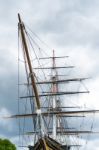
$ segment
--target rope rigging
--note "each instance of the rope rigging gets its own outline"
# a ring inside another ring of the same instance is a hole
[[[33,127],[32,129],[34,133],[35,131],[34,139],[35,143],[39,146],[41,147],[42,143],[44,144],[46,150],[50,150],[48,142],[49,143],[54,143],[53,139],[47,138],[51,135],[49,135],[52,131],[51,129],[49,133],[49,128],[52,127],[53,118],[51,117],[50,113],[52,112],[51,107],[55,112],[55,109],[60,109],[58,108],[62,106],[60,95],[51,95],[47,97],[44,98],[40,98],[40,94],[39,96],[38,91],[39,90],[43,93],[44,93],[44,89],[45,87],[42,85],[37,85],[36,82],[40,82],[38,81],[42,80],[42,76],[38,77],[40,75],[35,75],[31,64],[36,60],[38,64],[38,67],[43,67],[49,63],[44,64],[43,65],[38,57],[36,50],[39,49],[37,50],[41,52],[43,52],[43,50],[36,42],[26,30],[23,23],[20,19],[20,16],[19,18],[19,24],[20,28],[18,31],[18,42],[20,37],[21,41],[21,46],[23,50],[23,55],[24,61],[21,60],[19,54],[18,55],[18,71],[19,69],[19,63],[24,63],[25,67],[27,83],[27,95],[32,95],[35,97],[30,97],[30,103],[32,115],[35,111],[37,113],[37,117],[32,116],[32,121]],[[69,129],[68,119],[65,119],[65,117],[61,117],[61,115],[52,113],[56,118],[56,131],[59,129],[57,128],[60,127],[60,132],[59,134],[63,133],[66,131],[72,132],[71,129],[70,127]],[[50,79],[52,81],[51,85],[48,84],[46,88],[47,89],[53,93],[54,94],[58,92],[59,90],[59,83],[56,83],[56,80],[57,79],[58,81],[58,72],[54,70],[56,66],[55,62],[54,63],[55,66],[53,66],[51,74],[52,75]],[[67,141],[67,138],[71,137],[77,145],[77,142],[73,135],[71,134],[72,135],[67,134],[67,137],[63,137],[63,141],[65,141],[66,145],[69,145]],[[47,106],[48,104],[47,112],[48,110],[48,119],[45,118],[47,117],[42,115],[43,110],[42,106],[45,107]],[[28,51],[27,44],[25,42],[29,43],[30,47],[34,54],[35,59],[31,59],[32,57]],[[28,107],[27,103],[28,101],[27,97],[26,96],[25,110],[24,112],[26,115]],[[47,82],[47,78],[45,73],[43,69],[41,71],[43,75],[45,82]],[[25,131],[25,124],[26,120],[24,116],[23,129],[23,134]],[[56,104],[55,108],[53,108],[53,103],[52,101],[54,96]],[[41,42],[47,46],[35,33],[33,33],[38,39]],[[78,81],[81,83],[82,83],[87,92],[88,90],[84,84],[81,80]],[[19,99],[18,101],[18,112],[20,115]],[[73,102],[72,103],[73,105],[77,107],[79,106],[77,103]],[[19,123],[19,137],[21,133],[20,125],[20,121]],[[20,85],[20,84],[19,73],[18,74],[18,85]],[[40,135],[38,138],[40,140],[38,144],[37,142],[37,135]],[[18,98],[20,94],[19,90],[21,90],[18,87]],[[84,121],[84,117],[83,120],[83,121],[81,125],[80,126],[80,130]],[[93,127],[93,122],[91,126],[91,132]],[[34,44],[37,48],[38,49],[35,50]],[[19,50],[19,42],[18,44],[18,52]],[[78,133],[76,133],[77,135],[77,139],[78,141]],[[77,91],[79,91],[80,87],[79,86]],[[33,89],[31,92],[31,87],[33,87]],[[54,56],[51,58],[54,59]],[[55,80],[54,84],[53,81],[53,80]],[[58,124],[57,122],[59,122],[59,127]],[[40,74],[39,70],[38,73],[39,74]],[[62,110],[61,108],[60,113]],[[55,75],[52,74],[56,73],[55,74]],[[82,107],[78,108],[81,109],[81,108]],[[44,130],[48,129],[47,130],[47,131]],[[48,137],[45,136],[48,135]],[[79,149],[79,147],[76,148]],[[62,148],[58,149],[61,150],[61,149]],[[70,148],[66,149],[69,150],[69,149]],[[19,33],[20,31],[20,35]],[[41,109],[42,107],[42,111]]]

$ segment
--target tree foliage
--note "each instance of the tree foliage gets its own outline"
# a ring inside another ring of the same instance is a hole
[[[15,145],[8,140],[9,139],[0,139],[0,150],[16,150],[16,149]]]

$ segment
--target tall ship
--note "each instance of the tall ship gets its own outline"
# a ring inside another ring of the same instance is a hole
[[[31,36],[27,30],[31,30],[25,25],[20,16],[18,13],[18,31],[19,43],[19,54],[18,58],[19,62],[18,69],[19,67],[18,80],[18,86],[19,84],[18,93],[19,97],[18,104],[18,114],[9,117],[14,118],[19,118],[19,124],[20,146],[22,148],[32,150],[76,150],[80,149],[82,144],[79,140],[81,141],[85,136],[94,133],[91,124],[89,129],[87,124],[84,127],[84,124],[90,116],[99,110],[87,109],[89,108],[80,107],[79,103],[76,99],[89,92],[85,87],[83,83],[89,78],[85,77],[77,77],[70,73],[73,70],[74,66],[68,65],[67,60],[68,62],[68,56],[62,55],[64,56],[56,56],[54,49],[51,56],[49,56],[47,50],[43,52],[43,50],[36,41],[36,38],[44,44],[37,35],[33,33],[34,37]]]

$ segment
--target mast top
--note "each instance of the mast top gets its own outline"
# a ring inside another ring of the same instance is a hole
[[[21,19],[19,12],[18,15],[19,22],[22,22]]]

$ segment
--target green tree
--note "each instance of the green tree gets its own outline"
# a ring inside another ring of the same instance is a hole
[[[16,150],[16,149],[15,145],[8,140],[9,139],[0,139],[0,150]]]

